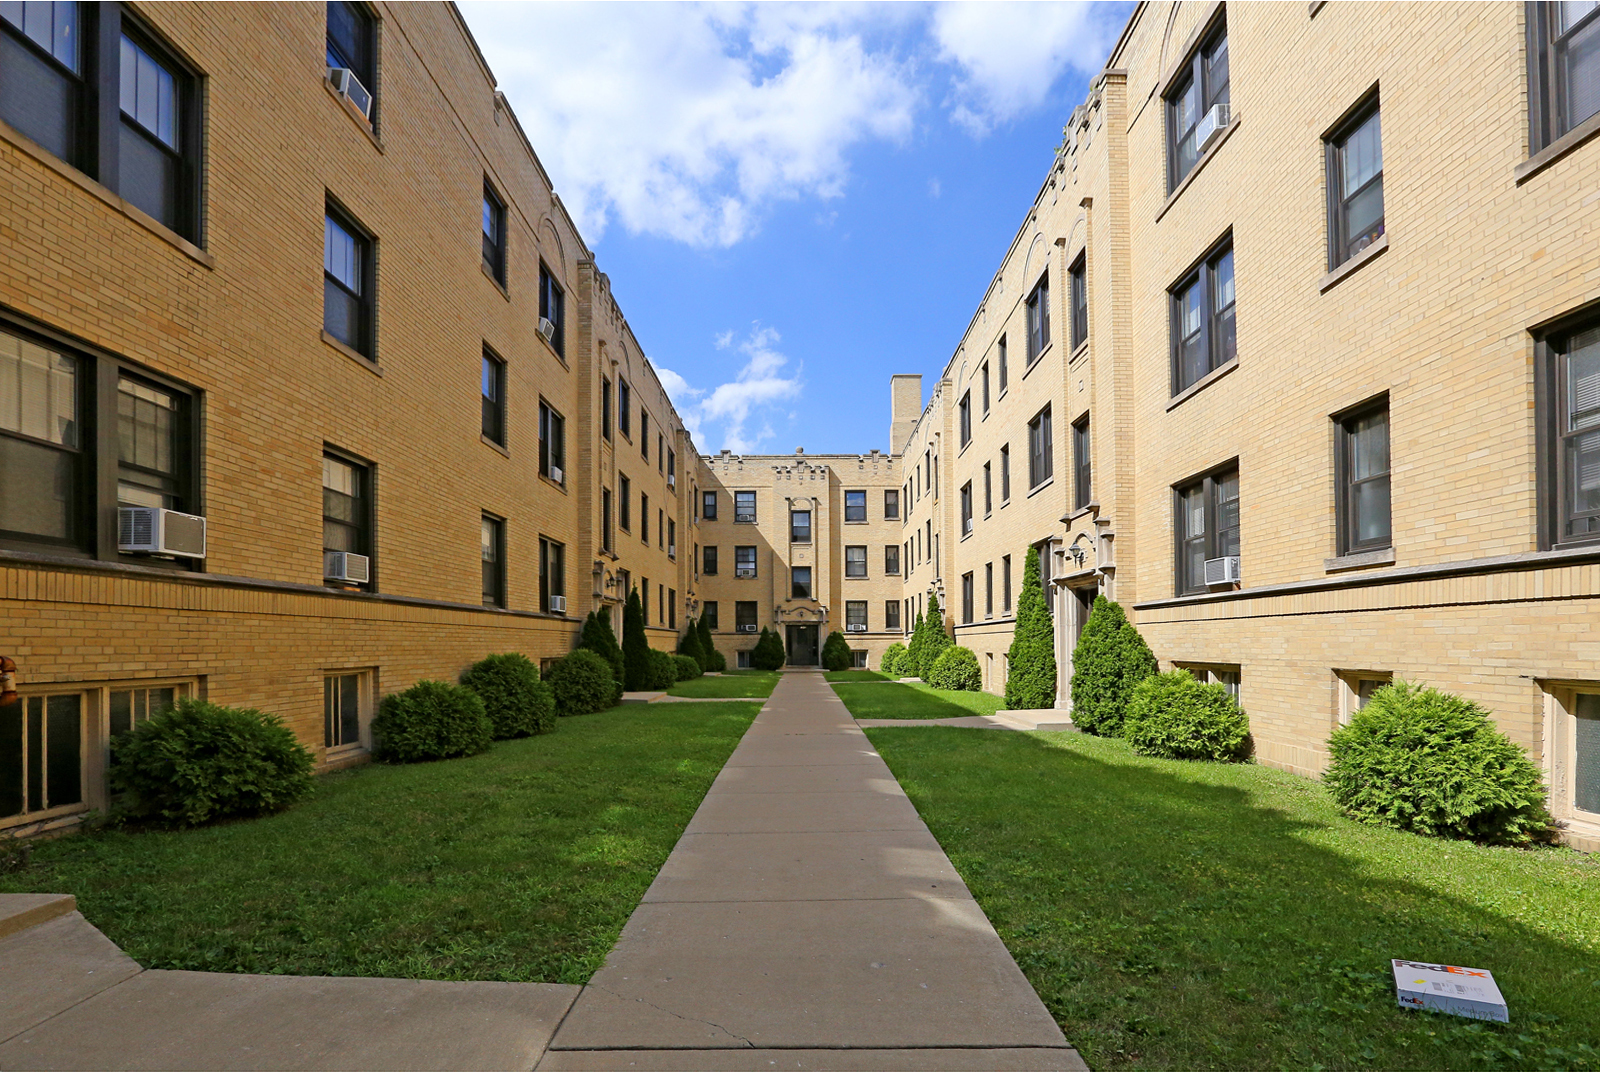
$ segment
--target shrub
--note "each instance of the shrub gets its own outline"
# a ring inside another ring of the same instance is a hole
[[[981,686],[981,674],[976,656],[971,650],[958,646],[953,646],[944,650],[933,663],[928,681],[934,688],[961,691],[978,691]]]
[[[626,689],[630,691],[640,691],[651,687],[652,673],[649,654],[650,650],[642,604],[637,587],[630,589],[624,609],[624,633],[622,645]]]
[[[698,621],[697,626],[701,646],[706,658],[704,667],[707,672],[723,672],[726,668],[726,658],[715,646],[708,620],[703,614]]]
[[[1368,824],[1388,826],[1429,836],[1516,845],[1553,840],[1555,828],[1545,806],[1545,790],[1539,770],[1526,753],[1495,726],[1485,708],[1456,695],[1401,682],[1378,689],[1350,723],[1333,733],[1329,743],[1331,762],[1324,779],[1337,803],[1353,818]]]
[[[926,634],[920,654],[916,673],[926,683],[929,679],[934,664],[938,658],[953,642],[946,630],[944,618],[940,608],[936,594],[930,594],[928,606],[923,625]]]
[[[130,815],[177,826],[195,825],[217,819],[265,814],[285,808],[311,791],[313,757],[279,718],[254,710],[223,706],[195,699],[182,699],[173,708],[149,719],[112,742],[111,789],[128,794],[125,806]]]
[[[821,653],[821,662],[824,670],[835,671],[848,670],[852,668],[854,660],[849,644],[843,633],[836,630],[829,633]]]
[[[703,671],[699,663],[693,656],[685,654],[677,654],[672,657],[675,669],[675,681],[679,682],[691,680],[700,677]]]
[[[911,635],[905,653],[898,662],[897,670],[900,677],[913,677],[918,676],[919,661],[926,637],[923,614],[919,613],[914,622]]]
[[[572,716],[598,712],[613,706],[617,701],[618,688],[609,663],[591,650],[580,648],[554,663],[544,678],[552,693],[557,713],[562,716]]]
[[[699,673],[703,673],[706,668],[706,657],[700,641],[700,637],[695,621],[691,618],[687,624],[686,631],[679,640],[677,648],[677,654],[686,655],[694,659]]]
[[[777,633],[763,627],[761,634],[750,656],[750,666],[756,670],[775,671],[782,668],[786,659],[786,655],[782,639]]]
[[[1057,687],[1057,667],[1054,652],[1054,634],[1053,621],[1042,591],[1038,555],[1029,547],[1023,554],[1024,568],[1023,583],[1017,598],[1014,637],[1007,654],[1008,670],[1005,692],[1006,708],[1015,710],[1046,709],[1055,707]]]
[[[609,611],[593,611],[586,617],[577,647],[594,652],[609,663],[614,681],[614,694],[608,706],[619,703],[626,679],[624,656],[612,628]]]
[[[1080,729],[1102,736],[1120,736],[1129,701],[1136,685],[1157,673],[1156,660],[1138,632],[1127,620],[1120,605],[1102,596],[1097,596],[1075,651],[1071,687],[1073,721]]]
[[[554,699],[548,686],[541,681],[538,669],[527,657],[519,653],[490,655],[467,669],[461,676],[460,684],[474,692],[482,701],[497,740],[550,732],[557,726]]]
[[[897,641],[891,644],[886,650],[880,661],[880,672],[891,677],[899,676],[899,668],[906,655],[907,649],[903,643]]]
[[[376,757],[389,762],[413,762],[476,754],[489,749],[493,738],[493,728],[481,699],[470,689],[438,681],[422,680],[405,691],[384,697],[372,726]]]
[[[675,661],[676,655],[656,649],[648,649],[647,656],[648,676],[645,688],[654,691],[664,691],[678,681],[678,667]]]
[[[1123,726],[1123,734],[1136,754],[1161,758],[1225,761],[1242,758],[1248,737],[1248,719],[1224,686],[1199,682],[1185,669],[1149,677],[1133,689]]]

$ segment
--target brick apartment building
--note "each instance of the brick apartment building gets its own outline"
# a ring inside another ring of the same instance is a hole
[[[0,710],[0,831],[34,832],[104,805],[107,740],[180,694],[281,714],[328,767],[362,756],[376,699],[425,677],[449,680],[486,653],[519,650],[541,660],[565,654],[590,608],[617,608],[633,583],[647,602],[653,644],[671,648],[691,586],[693,444],[453,5],[331,4],[0,4],[0,222],[7,248],[0,280],[0,652],[18,662],[21,702]]]

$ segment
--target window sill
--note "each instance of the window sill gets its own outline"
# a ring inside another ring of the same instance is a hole
[[[847,581],[867,581],[872,578],[865,576],[849,576],[843,579]]]
[[[564,356],[554,346],[550,341],[546,340],[542,334],[536,331],[535,336],[543,346],[562,366],[570,371],[570,366]],[[632,443],[631,436],[628,441]]]
[[[488,265],[480,261],[480,267],[486,278],[490,281],[505,300],[511,301],[507,286],[493,274]]]
[[[1087,340],[1074,349],[1069,359],[1069,365],[1075,364],[1087,356],[1089,345]]]
[[[510,457],[510,452],[504,445],[499,443],[487,436],[480,433],[480,441],[485,445],[508,458]]]
[[[1596,113],[1533,155],[1514,169],[1514,184],[1520,185],[1586,143],[1600,133],[1600,113]]]
[[[340,109],[367,138],[380,153],[386,153],[384,145],[376,133],[372,122],[334,88],[325,76],[322,80],[323,87]]]
[[[1045,490],[1054,484],[1053,476],[1037,486],[1030,489],[1027,496],[1029,499],[1036,494]]]
[[[382,377],[384,373],[381,367],[373,360],[360,353],[324,330],[320,333],[322,341],[330,347],[375,375]]]
[[[1097,500],[1092,500],[1075,509],[1062,519],[1063,523],[1070,525],[1075,524],[1078,519],[1090,514],[1098,514],[1100,506]]]
[[[959,446],[957,457],[960,458],[972,444],[972,439],[969,438]]]
[[[0,139],[35,159],[179,251],[205,268],[215,270],[216,264],[212,255],[107,188],[53,155],[4,122],[0,122]]]
[[[1319,292],[1324,293],[1341,281],[1389,249],[1389,236],[1387,231],[1379,240],[1322,276],[1318,284]]]
[[[1393,547],[1364,552],[1352,553],[1324,560],[1324,570],[1329,573],[1353,569],[1392,565],[1397,561]]]
[[[568,494],[568,489],[564,482],[558,482],[541,473],[539,477],[542,482],[558,490],[564,494]]]
[[[1217,139],[1199,158],[1187,174],[1169,195],[1155,216],[1154,221],[1159,223],[1210,161],[1233,135],[1242,120],[1235,110],[1230,122]]]
[[[1043,349],[1029,361],[1026,362],[1022,378],[1025,379],[1034,369],[1040,365],[1043,359],[1052,349],[1053,343],[1047,343]]]
[[[1239,366],[1237,357],[1231,361],[1213,370],[1197,381],[1174,396],[1167,404],[1165,409],[1169,412],[1193,396],[1233,371]]]

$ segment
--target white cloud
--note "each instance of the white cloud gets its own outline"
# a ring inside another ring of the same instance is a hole
[[[1044,104],[1056,79],[1069,68],[1090,74],[1102,67],[1119,28],[1088,3],[977,2],[967,1],[938,4],[934,11],[931,30],[941,58],[960,68],[952,96],[947,101],[952,119],[976,136]]]
[[[709,391],[695,388],[674,371],[657,368],[658,376],[699,447],[709,452],[725,448],[738,453],[752,453],[775,435],[767,416],[775,406],[799,398],[803,384],[798,367],[791,376],[783,374],[790,359],[774,348],[782,339],[776,330],[756,324],[744,339],[736,343],[733,330],[715,336],[716,349],[736,351],[747,359],[733,380],[721,384]],[[761,420],[761,429],[752,433],[745,428],[753,417]],[[713,436],[721,440],[713,445]]]

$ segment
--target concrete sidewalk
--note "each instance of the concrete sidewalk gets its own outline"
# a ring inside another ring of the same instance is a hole
[[[821,675],[786,674],[720,775],[602,968],[585,988],[560,1026],[539,1069],[1084,1069],[891,773]]]

